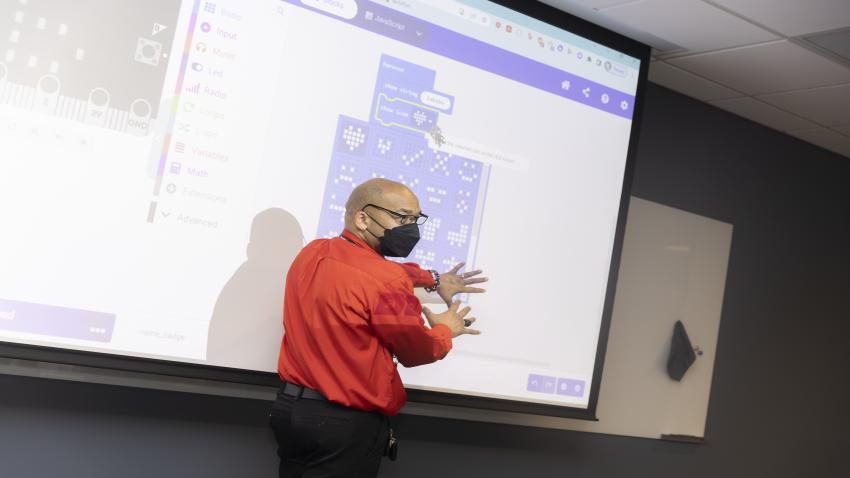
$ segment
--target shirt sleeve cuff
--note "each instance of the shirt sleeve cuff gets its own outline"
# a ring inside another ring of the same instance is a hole
[[[435,341],[435,349],[434,353],[437,360],[442,360],[449,352],[453,348],[452,335],[451,331],[448,326],[441,324],[436,324],[431,330],[431,334]]]
[[[435,281],[430,271],[426,269],[423,269],[415,263],[405,263],[403,265],[407,272],[413,282],[414,287],[429,287],[434,285]]]
[[[451,341],[452,337],[452,333],[448,326],[441,324],[437,324],[431,328],[432,335],[436,338],[445,339]]]

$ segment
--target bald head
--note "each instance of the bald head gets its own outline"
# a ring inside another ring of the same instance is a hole
[[[421,211],[417,197],[410,189],[401,183],[381,178],[376,178],[364,182],[356,187],[352,192],[346,204],[345,225],[347,230],[361,237],[368,243],[377,247],[376,237],[383,235],[382,228],[390,229],[400,225],[398,218],[384,209],[403,215],[419,215]],[[377,222],[377,227],[371,224]],[[373,234],[366,234],[369,230]],[[378,207],[366,207],[370,205]]]
[[[381,178],[375,178],[362,183],[353,190],[346,204],[346,217],[352,216],[363,209],[366,205],[373,204],[398,212],[406,214],[418,213],[418,201],[414,193],[406,186],[397,182]],[[412,211],[405,206],[412,206],[415,202],[416,211]],[[397,211],[396,207],[406,208],[406,211]]]

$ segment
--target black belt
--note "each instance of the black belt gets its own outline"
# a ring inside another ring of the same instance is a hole
[[[285,382],[281,387],[281,391],[286,395],[292,396],[297,398],[301,398],[317,400],[327,400],[322,394],[317,391],[310,388],[288,382]]]

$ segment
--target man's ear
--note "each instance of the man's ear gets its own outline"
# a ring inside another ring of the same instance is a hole
[[[364,211],[358,211],[354,213],[354,224],[357,229],[363,231],[367,230],[368,226],[367,222],[368,218]]]

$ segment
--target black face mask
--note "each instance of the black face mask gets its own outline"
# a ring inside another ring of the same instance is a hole
[[[383,256],[396,257],[407,257],[413,250],[420,239],[420,235],[419,226],[415,223],[400,226],[390,229],[386,228],[373,218],[367,214],[372,220],[384,229],[384,235],[380,238],[367,229],[367,231],[379,240],[379,251]]]

